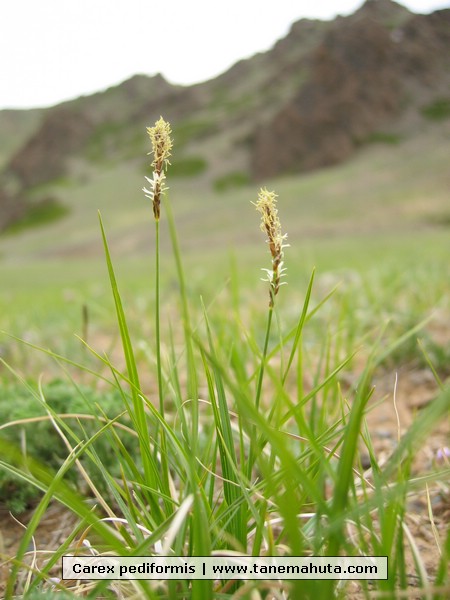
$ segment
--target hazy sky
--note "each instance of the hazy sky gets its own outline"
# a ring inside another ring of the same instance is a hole
[[[46,106],[84,94],[88,94],[118,83],[137,73],[153,74],[160,72],[172,83],[188,84],[208,79],[221,73],[238,60],[270,48],[276,40],[284,36],[293,22],[303,17],[329,19],[338,14],[349,14],[362,4],[362,0],[273,0],[269,1],[221,0],[47,0],[0,0],[0,108]],[[415,12],[430,12],[450,5],[450,0],[406,0],[402,3]]]

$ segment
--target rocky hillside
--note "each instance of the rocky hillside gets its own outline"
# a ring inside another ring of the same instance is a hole
[[[81,182],[101,168],[129,160],[142,170],[148,146],[144,129],[162,114],[172,123],[175,141],[174,175],[196,176],[219,189],[288,172],[299,172],[329,165],[346,159],[363,144],[373,141],[394,141],[396,137],[419,132],[424,118],[448,114],[450,99],[450,10],[438,11],[431,15],[415,15],[390,0],[368,0],[355,14],[329,22],[301,20],[293,25],[288,35],[267,52],[239,62],[222,75],[210,81],[190,87],[172,86],[160,74],[154,77],[136,76],[120,85],[88,97],[83,97],[43,111],[23,111],[23,120],[0,111],[0,149],[4,165],[0,178],[0,229],[4,229],[32,210],[50,206],[57,201],[51,196],[52,184],[67,180]]]
[[[450,86],[450,10],[436,12],[428,16],[411,16],[384,0],[370,0],[352,17],[337,20],[329,29],[321,42],[312,52],[308,79],[285,106],[257,132],[252,153],[252,170],[256,177],[272,176],[287,171],[308,170],[333,164],[345,159],[359,146],[380,132],[400,132],[408,125],[403,118],[419,111],[422,105],[429,105],[441,94],[448,93]]]

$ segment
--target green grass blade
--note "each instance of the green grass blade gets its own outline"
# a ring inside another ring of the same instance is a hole
[[[179,243],[173,214],[170,202],[166,194],[163,199],[167,217],[172,246],[176,267],[181,301],[184,337],[187,365],[187,393],[192,403],[192,427],[191,440],[193,452],[194,452],[197,444],[198,426],[198,384],[197,367],[194,352],[194,346],[192,336],[192,329],[187,290]]]
[[[294,359],[295,353],[299,344],[304,324],[307,316],[308,310],[314,279],[315,269],[313,269],[306,292],[301,314],[296,328],[294,340],[291,351],[285,371],[283,375],[282,379],[283,385],[285,382],[287,377]]]
[[[139,377],[128,327],[117,283],[104,228],[100,213],[99,214],[99,219],[105,254],[108,271],[116,312],[129,379],[131,384],[130,388],[133,402],[134,415],[140,442],[141,454],[145,475],[149,486],[162,491],[167,492],[162,483],[162,480],[158,473],[158,469],[150,450],[151,446],[147,421],[144,409],[144,404],[139,393],[140,387]]]

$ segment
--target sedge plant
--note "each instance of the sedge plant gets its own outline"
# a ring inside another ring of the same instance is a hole
[[[261,365],[258,380],[255,403],[258,409],[261,397],[262,383],[264,372],[264,366],[267,356],[268,342],[270,338],[270,333],[275,300],[280,288],[285,282],[281,281],[286,269],[283,267],[284,249],[289,245],[285,243],[288,234],[282,234],[282,230],[277,207],[277,196],[274,191],[269,192],[266,188],[261,188],[259,193],[258,200],[254,205],[261,215],[261,230],[266,233],[272,261],[272,269],[263,269],[266,273],[265,281],[269,282],[269,306],[266,330],[263,349]]]
[[[151,200],[155,224],[155,343],[159,406],[159,411],[162,419],[164,419],[164,395],[161,356],[160,301],[160,220],[162,198],[168,189],[166,185],[166,170],[168,166],[172,148],[171,129],[170,125],[161,116],[153,127],[148,127],[147,131],[153,149],[149,152],[153,157],[152,165],[153,169],[152,178],[146,177],[149,187],[144,187],[143,190],[146,197]],[[165,449],[166,443],[164,427],[161,431],[162,462],[166,455]],[[166,478],[165,492],[168,490],[168,479]],[[167,473],[167,468],[163,468],[163,473]],[[167,503],[167,508],[171,507]]]
[[[281,280],[284,275],[286,270],[283,266],[284,248],[288,246],[285,242],[288,234],[283,234],[277,208],[277,196],[274,191],[268,191],[267,188],[261,188],[259,193],[257,202],[253,203],[257,210],[261,215],[261,229],[267,236],[266,242],[268,243],[272,262],[272,269],[262,268],[266,275],[263,281],[269,282],[269,296],[268,313],[260,366],[257,379],[255,399],[255,407],[259,411],[264,374],[275,304],[275,299],[283,282]],[[248,462],[248,476],[251,477],[251,473],[253,466],[254,457],[250,454]]]
[[[147,132],[151,141],[152,149],[149,153],[153,156],[153,160],[151,164],[153,168],[153,173],[152,178],[146,177],[149,187],[142,188],[146,197],[151,200],[155,224],[155,316],[156,350],[159,408],[161,416],[164,417],[164,402],[162,372],[161,357],[160,309],[160,225],[161,203],[162,197],[168,189],[166,185],[166,169],[170,164],[169,160],[172,148],[171,129],[170,125],[161,117],[153,127],[148,127]]]
[[[27,452],[26,434],[20,433],[22,445],[0,438],[2,471],[39,489],[42,494],[12,562],[4,597],[13,600],[21,583],[24,596],[53,591],[92,598],[206,599],[251,598],[333,599],[346,596],[345,582],[319,580],[275,580],[271,577],[239,582],[233,580],[101,581],[67,582],[55,579],[54,569],[64,554],[111,554],[129,556],[208,556],[234,554],[262,556],[390,555],[389,580],[361,583],[358,592],[360,598],[385,598],[406,597],[409,569],[405,553],[411,553],[423,597],[443,600],[450,590],[447,573],[450,536],[441,545],[434,587],[410,530],[406,508],[409,497],[449,477],[448,467],[422,478],[411,476],[412,455],[450,408],[450,393],[446,385],[402,438],[384,465],[379,460],[365,420],[373,390],[372,374],[390,351],[375,346],[355,386],[344,389],[339,378],[352,363],[355,347],[343,348],[340,336],[332,334],[332,323],[340,333],[346,326],[338,294],[328,293],[316,300],[313,293],[314,270],[287,332],[280,318],[278,336],[272,332],[282,278],[286,234],[282,233],[275,193],[262,188],[255,203],[267,239],[272,265],[265,272],[269,287],[269,302],[263,308],[262,336],[241,320],[237,309],[232,320],[228,296],[209,292],[199,301],[197,311],[191,310],[173,216],[166,193],[166,173],[172,148],[171,126],[161,118],[149,129],[153,174],[143,192],[151,200],[156,231],[155,264],[155,346],[158,403],[142,388],[140,368],[148,368],[145,358],[138,361],[104,228],[100,218],[106,260],[126,368],[121,371],[110,359],[84,344],[99,365],[97,370],[45,349],[46,355],[58,363],[76,394],[85,394],[76,379],[80,371],[116,392],[117,408],[95,403],[96,415],[65,414],[49,403],[46,385],[26,381],[15,368],[8,367],[43,411],[38,417],[52,424],[68,453],[55,473]],[[171,331],[163,370],[160,299],[160,222],[163,205],[168,220],[179,282],[183,331]],[[32,566],[27,565],[28,548],[52,498],[76,516],[77,523],[64,542],[43,560],[34,555]],[[320,321],[321,339],[315,354],[308,343],[309,328],[333,301],[328,322]],[[363,471],[359,448],[364,447],[371,460],[371,472]],[[76,490],[66,473],[75,469],[85,491]],[[33,422],[23,418],[0,429],[25,428]],[[112,471],[103,457],[106,442],[116,468]],[[285,352],[288,358],[277,367],[277,358]]]

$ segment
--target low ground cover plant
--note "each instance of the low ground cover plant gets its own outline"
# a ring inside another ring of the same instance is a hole
[[[122,397],[114,390],[100,393],[87,385],[72,385],[65,381],[56,379],[38,389],[32,382],[15,385],[4,385],[0,389],[0,433],[2,441],[21,449],[24,457],[28,455],[35,457],[49,468],[57,470],[67,455],[67,449],[55,424],[54,415],[64,415],[63,426],[73,439],[91,438],[102,424],[103,418],[113,418],[122,408]],[[35,503],[42,493],[38,488],[12,472],[1,470],[0,475],[0,502],[14,513],[19,514]],[[116,477],[120,475],[114,449],[113,440],[103,435],[92,447],[104,468]],[[106,495],[108,491],[101,474],[98,470],[92,470],[92,462],[85,456],[80,459],[99,491]],[[121,441],[137,461],[137,444],[133,435],[127,434],[121,431]],[[80,484],[79,474],[73,470],[68,473],[67,479],[75,490]]]
[[[228,310],[200,297],[192,307],[188,276],[183,267],[175,223],[166,193],[172,147],[171,128],[162,118],[147,130],[151,141],[151,173],[143,190],[152,207],[155,229],[153,328],[146,362],[138,359],[102,219],[100,225],[125,366],[120,369],[108,356],[88,347],[99,365],[98,372],[46,349],[47,355],[61,364],[71,384],[70,413],[78,413],[72,423],[54,386],[28,385],[27,394],[34,397],[50,451],[47,459],[38,447],[14,445],[29,415],[18,414],[0,438],[2,453],[0,465],[4,476],[39,491],[39,500],[13,560],[9,562],[5,598],[19,593],[27,597],[60,593],[97,598],[329,598],[349,596],[348,582],[331,580],[186,581],[65,581],[54,577],[63,554],[113,554],[123,556],[209,556],[239,553],[249,556],[389,556],[389,579],[358,581],[358,597],[407,597],[414,578],[415,593],[432,598],[447,598],[450,537],[436,538],[441,557],[430,574],[408,525],[408,505],[410,498],[446,484],[450,470],[445,463],[424,476],[414,474],[414,457],[437,423],[448,416],[450,391],[434,372],[441,392],[399,436],[394,452],[380,461],[365,420],[373,392],[373,375],[378,366],[416,333],[416,326],[386,347],[381,343],[383,332],[365,355],[357,379],[345,384],[346,368],[356,360],[357,340],[350,343],[339,327],[329,330],[313,349],[308,338],[308,326],[326,310],[334,288],[313,304],[314,269],[298,303],[294,325],[286,330],[278,306],[279,297],[296,284],[285,276],[285,250],[288,262],[287,236],[280,222],[276,193],[263,188],[255,198],[268,251],[268,264],[262,269],[268,292],[259,300],[265,311],[265,325],[255,329],[241,302],[238,278],[231,276]],[[37,549],[31,569],[25,559],[39,523],[54,499],[78,517],[78,524],[60,547],[42,556]],[[168,329],[162,326],[161,308],[165,292],[161,288],[160,219],[167,218],[177,276],[179,311]],[[97,379],[101,391],[93,392],[79,385],[71,368]]]

